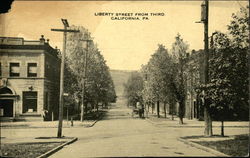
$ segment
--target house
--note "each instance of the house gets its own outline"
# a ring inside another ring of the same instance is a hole
[[[0,37],[0,81],[1,79],[0,88],[0,114],[1,120],[6,119],[18,120],[19,119],[30,119],[35,118],[38,120],[52,120],[58,117],[59,95],[60,71],[60,66],[61,60],[59,56],[59,50],[52,48],[49,44],[49,40],[45,40],[43,34],[40,39],[36,41],[24,40],[23,38],[15,37]]]

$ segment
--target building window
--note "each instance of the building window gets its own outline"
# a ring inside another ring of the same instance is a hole
[[[19,63],[10,63],[10,76],[13,77],[19,77],[20,75],[20,67]]]
[[[27,72],[28,76],[29,77],[37,77],[37,63],[28,63],[28,74]]]

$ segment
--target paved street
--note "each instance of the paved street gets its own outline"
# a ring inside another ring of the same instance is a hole
[[[118,100],[117,105],[110,110],[106,119],[98,122],[93,128],[72,130],[68,130],[63,132],[67,135],[78,136],[78,141],[68,146],[66,146],[61,150],[50,157],[56,158],[67,157],[75,158],[80,157],[99,157],[122,156],[214,156],[214,155],[187,145],[177,140],[177,137],[185,135],[196,134],[202,135],[203,129],[195,128],[184,128],[186,129],[175,128],[159,127],[155,126],[146,120],[138,119],[131,118],[130,109],[128,109],[123,105],[122,101]]]
[[[190,127],[181,128],[169,127],[165,124],[164,125],[158,124],[154,124],[145,119],[133,118],[131,116],[131,110],[126,107],[124,101],[119,98],[117,102],[109,111],[106,118],[96,123],[93,127],[89,128],[80,127],[66,128],[63,129],[63,135],[69,137],[78,137],[78,141],[66,146],[62,149],[51,156],[53,158],[66,158],[90,157],[133,156],[216,156],[204,151],[185,144],[177,140],[178,137],[192,135],[202,135],[204,129],[199,127],[194,128]],[[16,129],[1,129],[1,137],[4,137],[1,142],[6,143],[21,142],[31,140],[35,140],[34,137],[49,137],[56,136],[57,128],[18,128]],[[225,131],[227,135],[242,134],[248,132],[248,128],[226,128]],[[220,128],[213,128],[214,133],[219,133]]]

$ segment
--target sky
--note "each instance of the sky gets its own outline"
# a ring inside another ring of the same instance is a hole
[[[139,70],[142,64],[146,64],[157,48],[157,44],[164,44],[169,51],[177,33],[189,44],[189,50],[196,50],[204,48],[203,40],[204,36],[203,34],[204,28],[203,24],[194,22],[200,21],[201,9],[200,5],[202,1],[115,1],[26,1],[15,1],[9,13],[0,15],[0,36],[11,37],[22,37],[26,40],[38,40],[42,34],[50,40],[50,46],[55,47],[62,48],[63,34],[58,32],[52,32],[50,28],[64,28],[60,18],[66,18],[70,25],[82,26],[89,30],[94,38],[94,42],[97,43],[99,49],[107,62],[110,69],[125,70]],[[227,32],[227,26],[230,22],[232,13],[239,11],[240,7],[248,5],[248,1],[209,1],[209,36],[216,30]],[[163,13],[165,16],[148,16],[148,20],[143,20],[139,17],[141,20],[111,20],[111,16],[96,16],[97,13],[134,13],[133,18],[136,13]]]

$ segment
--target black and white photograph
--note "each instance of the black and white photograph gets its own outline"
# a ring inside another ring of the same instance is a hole
[[[249,157],[249,105],[250,101],[249,84],[249,23],[249,0],[243,0],[94,0],[1,0],[0,6],[0,157],[7,158],[74,158],[97,157]]]

